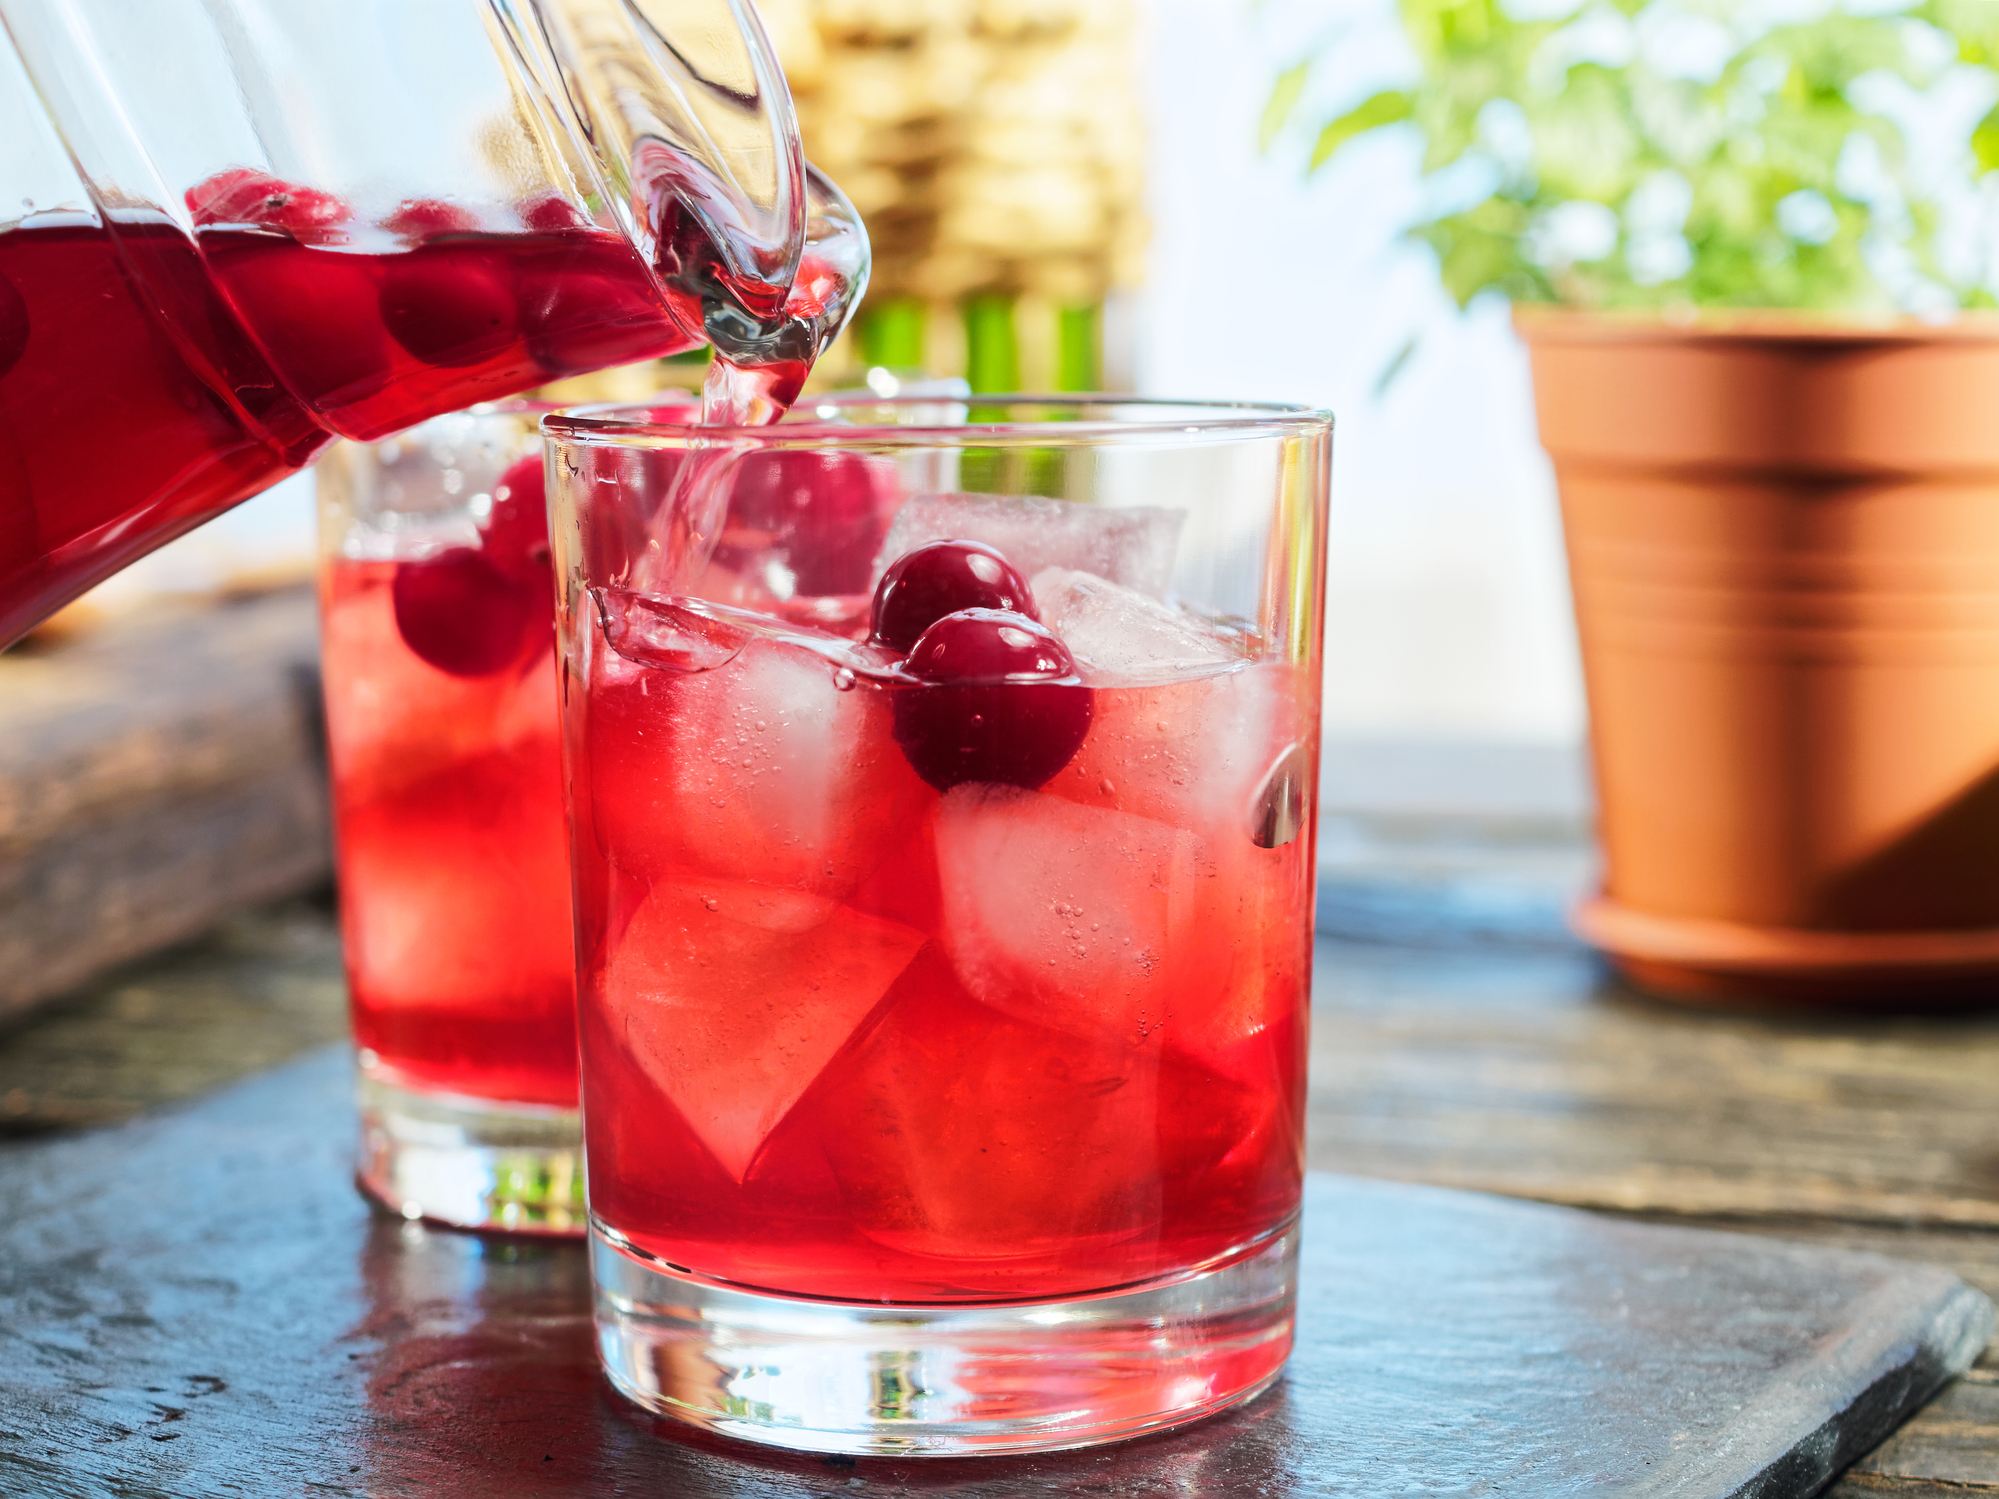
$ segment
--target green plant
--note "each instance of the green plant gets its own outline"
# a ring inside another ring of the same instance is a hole
[[[1443,285],[1462,306],[1481,293],[1596,308],[1791,307],[1865,313],[1992,305],[1992,258],[1982,217],[1998,195],[1978,180],[1999,165],[1999,0],[1921,0],[1884,13],[1883,3],[1825,7],[1817,17],[1775,25],[1746,0],[1600,0],[1537,19],[1496,0],[1397,0],[1417,72],[1409,86],[1374,93],[1319,124],[1308,162],[1315,171],[1359,139],[1390,128],[1419,133],[1428,193],[1437,206],[1407,229],[1436,252]],[[1288,130],[1325,56],[1300,62],[1280,76],[1263,118],[1266,147]],[[1968,121],[1946,152],[1912,142],[1912,116],[1948,117],[1953,108]]]

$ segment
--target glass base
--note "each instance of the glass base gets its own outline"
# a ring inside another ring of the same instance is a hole
[[[581,1236],[586,1219],[580,1119],[577,1111],[415,1091],[363,1074],[359,1083],[360,1143],[359,1185],[370,1195],[405,1218],[433,1220],[457,1227],[534,1234]]]
[[[1194,1420],[1254,1396],[1276,1377],[1292,1345],[1298,1239],[1295,1223],[1226,1264],[1168,1283],[1081,1299],[991,1306],[901,1306],[804,1300],[731,1289],[676,1275],[619,1248],[602,1224],[592,1222],[591,1248],[600,1359],[620,1392],[648,1408],[739,1439],[798,1450],[857,1455],[957,1455],[1061,1449],[1116,1440]]]

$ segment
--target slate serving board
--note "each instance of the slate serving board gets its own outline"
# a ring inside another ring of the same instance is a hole
[[[1943,1270],[1747,1237],[1641,1225],[1479,1195],[1319,1175],[1308,1188],[1300,1343],[1285,1379],[1257,1402],[1205,1424],[1113,1447],[1016,1460],[885,1462],[766,1455],[640,1415],[612,1396],[594,1372],[585,1263],[577,1246],[457,1235],[372,1215],[350,1187],[350,1070],[345,1048],[331,1048],[186,1107],[108,1131],[0,1149],[0,1492],[57,1495],[671,1495],[1572,1495],[1811,1495],[1977,1354],[1992,1324],[1992,1304]]]

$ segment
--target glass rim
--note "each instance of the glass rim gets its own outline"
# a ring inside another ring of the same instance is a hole
[[[1027,421],[842,425],[830,421],[794,420],[763,426],[707,425],[656,420],[650,414],[659,408],[648,402],[587,403],[560,408],[541,418],[546,439],[587,444],[821,446],[832,436],[887,445],[1065,445],[1094,439],[1175,436],[1238,437],[1331,431],[1336,420],[1332,411],[1302,404],[1147,396],[1114,392],[937,394],[882,396],[861,390],[800,397],[792,414],[854,408],[1031,407],[1075,409],[1112,406],[1162,412],[1153,419],[1046,419]]]

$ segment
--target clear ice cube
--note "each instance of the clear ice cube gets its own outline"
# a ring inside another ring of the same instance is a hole
[[[1204,895],[1217,870],[1201,838],[1184,828],[1016,788],[972,782],[951,790],[940,801],[935,827],[945,950],[962,985],[984,1003],[1040,1024],[1128,1044],[1140,1043],[1171,1024],[1178,996],[1211,996],[1226,975],[1226,954],[1199,920]]]
[[[921,955],[864,1040],[844,1055],[792,1127],[815,1125],[856,1226],[888,1248],[953,1261],[952,1283],[1006,1291],[1010,1266],[1055,1254],[1070,1262],[1090,1245],[1121,1242],[1158,1222],[1160,1054],[1077,1036],[1002,1014],[976,1002],[954,981],[947,962],[932,949]],[[966,1280],[968,1261],[987,1267]]]
[[[1086,571],[1149,596],[1162,597],[1169,586],[1179,535],[1187,517],[1184,510],[1155,507],[1108,507],[1042,498],[984,494],[940,493],[914,495],[897,512],[874,564],[876,581],[889,564],[914,547],[936,540],[956,539],[984,542],[1000,550],[1026,577],[1055,566]]]
[[[747,631],[675,601],[615,588],[593,588],[591,592],[607,642],[616,653],[637,665],[664,670],[697,672],[717,669],[735,658],[749,638]]]
[[[1280,764],[1300,772],[1313,700],[1301,670],[1284,663],[1262,662],[1171,683],[1100,691],[1094,696],[1091,732],[1069,765],[1042,789],[1086,805],[1122,811],[1188,828],[1218,847],[1253,842],[1267,833],[1269,788]]]
[[[1043,622],[1064,641],[1089,684],[1109,686],[1160,683],[1215,672],[1245,659],[1246,637],[1093,573],[1051,566],[1031,576],[1030,586]]]
[[[620,656],[600,657],[587,700],[588,771],[596,836],[613,862],[628,873],[648,878],[692,873],[804,890],[842,900],[882,861],[929,794],[893,741],[887,696],[801,645],[745,634],[740,650],[719,669],[695,672],[633,668]]]
[[[621,1031],[635,1059],[733,1179],[744,1181],[762,1144],[906,969],[926,939],[914,929],[793,892],[737,883],[713,882],[657,885],[633,914],[603,970],[598,997]]]

